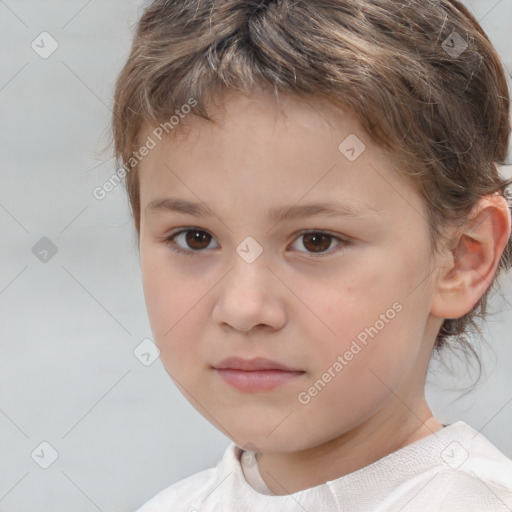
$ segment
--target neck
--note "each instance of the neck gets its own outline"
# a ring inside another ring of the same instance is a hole
[[[259,470],[263,479],[272,492],[277,495],[291,494],[341,477],[364,467],[399,449],[442,429],[442,425],[435,419],[423,396],[417,403],[413,412],[395,397],[389,405],[367,420],[349,431],[320,445],[298,452],[281,452],[263,453],[258,463]]]

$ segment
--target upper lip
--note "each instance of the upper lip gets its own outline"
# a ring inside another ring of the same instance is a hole
[[[259,357],[251,359],[245,359],[237,357],[228,357],[215,364],[213,367],[217,369],[233,369],[249,371],[262,370],[272,370],[295,371],[301,371],[287,366],[275,361]]]

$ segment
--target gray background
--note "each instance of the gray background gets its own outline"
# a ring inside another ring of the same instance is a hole
[[[132,352],[145,338],[152,338],[144,301],[134,235],[124,189],[120,185],[102,201],[93,198],[92,190],[106,181],[116,168],[105,147],[110,120],[113,83],[128,54],[133,27],[142,10],[142,1],[0,1],[0,105],[1,152],[0,227],[2,234],[0,277],[0,511],[5,512],[131,511],[169,484],[217,463],[229,441],[192,408],[173,385],[158,359],[146,367]],[[474,391],[464,396],[448,388],[466,386],[467,380],[433,372],[429,379],[428,398],[437,416],[447,422],[466,420],[512,458],[512,390],[510,329],[512,325],[510,274],[503,279],[504,300],[497,296],[490,303],[497,312],[488,322],[484,360],[488,377]],[[472,0],[469,5],[498,49],[508,70],[512,70],[512,0]],[[30,45],[46,30],[60,46],[45,60]],[[49,442],[59,456],[47,470],[39,466],[50,462],[51,450],[40,443]],[[465,376],[465,367],[459,364],[458,375]]]

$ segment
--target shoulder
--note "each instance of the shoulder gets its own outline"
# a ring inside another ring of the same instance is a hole
[[[469,511],[492,512],[512,510],[512,489],[494,481],[482,479],[478,474],[449,468],[439,471],[428,483],[429,491],[427,500],[428,506],[425,510],[440,510],[454,512],[465,512]]]
[[[461,473],[492,486],[500,487],[512,492],[512,460],[503,453],[490,441],[485,436],[468,425],[463,424],[463,433],[458,441],[455,441],[448,445],[443,454],[443,459],[450,467],[449,457],[454,454],[454,463],[451,467]]]
[[[482,434],[463,422],[458,422],[445,431],[446,436],[440,436],[438,447],[439,451],[439,463],[432,466],[427,486],[430,505],[434,510],[459,511],[475,510],[482,511],[504,511],[512,509],[512,461]]]
[[[236,446],[232,443],[226,449],[222,458],[216,466],[199,472],[183,479],[162,490],[141,506],[136,512],[168,512],[171,510],[177,510],[171,506],[180,505],[180,511],[187,512],[196,512],[200,510],[201,504],[205,499],[217,486],[222,479],[222,476],[233,462],[235,455]]]

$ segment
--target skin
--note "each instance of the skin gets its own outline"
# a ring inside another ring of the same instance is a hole
[[[212,107],[219,123],[214,125],[191,115],[182,123],[187,128],[158,143],[140,164],[141,217],[140,252],[143,285],[150,323],[166,371],[193,406],[240,447],[248,445],[260,454],[257,465],[264,480],[275,494],[287,494],[318,485],[355,471],[408,444],[440,430],[443,426],[434,418],[424,396],[425,377],[435,338],[444,318],[457,318],[468,312],[486,290],[511,231],[507,201],[497,196],[483,198],[467,226],[449,232],[444,252],[432,255],[424,200],[397,173],[383,150],[372,142],[353,115],[289,97],[256,92],[250,96],[228,93]],[[237,390],[222,380],[211,366],[228,356],[271,358],[306,373],[271,391],[251,393]],[[359,218],[307,217],[268,223],[265,213],[267,208],[327,200],[370,205],[376,211]],[[308,390],[350,347],[353,340],[398,301],[402,308],[322,390],[305,405],[298,401],[298,394]],[[171,196],[209,204],[216,216],[200,217],[168,211],[148,211],[149,202]],[[190,246],[183,234],[173,242],[193,256],[177,254],[165,238],[180,229],[201,229],[205,239]],[[350,134],[355,134],[367,147],[355,161],[349,161],[337,147]],[[264,250],[256,260],[248,264],[235,250],[247,236],[253,237]],[[298,232],[312,229],[331,234],[316,257],[315,244]],[[145,125],[141,140],[146,140],[152,128]],[[336,235],[350,243],[337,242]]]

